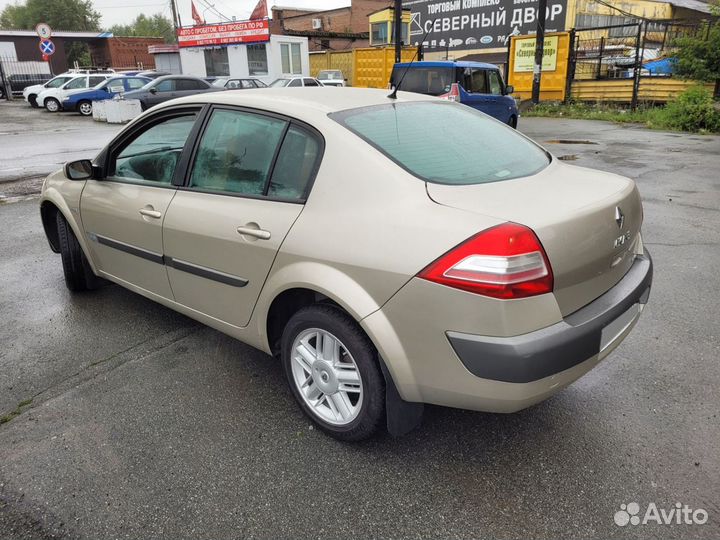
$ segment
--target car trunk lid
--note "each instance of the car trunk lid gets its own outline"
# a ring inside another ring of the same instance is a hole
[[[638,246],[642,214],[641,199],[632,180],[612,174],[568,165],[555,160],[537,175],[498,182],[470,185],[450,185],[427,183],[428,196],[436,203],[525,225],[534,230],[546,250],[554,275],[554,292],[562,314],[567,315],[586,305],[603,294],[620,280],[632,265]]]

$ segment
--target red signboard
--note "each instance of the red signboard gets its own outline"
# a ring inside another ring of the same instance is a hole
[[[215,24],[177,29],[178,43],[179,47],[192,47],[259,42],[265,42],[270,40],[269,23],[267,19],[264,20],[256,20],[236,22],[224,24]]]

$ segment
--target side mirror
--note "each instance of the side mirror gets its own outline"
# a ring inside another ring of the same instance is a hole
[[[157,93],[157,88],[153,87],[154,88],[150,88],[149,91],[150,93],[155,94]]]
[[[505,90],[505,94],[508,95],[514,93],[514,87],[511,85],[506,85]]]
[[[85,180],[93,177],[93,166],[91,161],[86,159],[66,163],[64,166],[64,173],[67,178],[73,180]]]

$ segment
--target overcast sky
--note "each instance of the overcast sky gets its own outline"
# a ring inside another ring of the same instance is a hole
[[[118,23],[122,24],[131,22],[136,16],[142,13],[149,15],[161,13],[171,19],[169,1],[157,0],[92,0],[95,8],[102,15],[101,26],[108,27]],[[220,17],[207,7],[212,5],[222,14],[230,18],[234,16],[239,20],[247,19],[257,3],[257,0],[195,0],[198,11],[204,14],[205,18],[208,23],[220,21]],[[349,0],[268,0],[268,9],[275,5],[321,9],[330,9],[351,4]],[[176,0],[184,26],[192,23],[191,16],[190,0]],[[14,0],[0,0],[0,12],[6,5],[16,3]]]

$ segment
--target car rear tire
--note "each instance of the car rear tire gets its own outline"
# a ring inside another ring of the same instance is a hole
[[[58,100],[54,98],[47,98],[45,101],[44,105],[47,111],[54,113],[59,111],[60,109],[60,104]]]
[[[86,100],[80,101],[77,106],[77,109],[80,114],[84,116],[91,116],[92,114],[92,102]]]
[[[516,116],[514,115],[512,115],[509,120],[508,123],[508,125],[514,129],[517,129],[517,125],[518,121]]]
[[[5,97],[5,92],[4,87],[0,87],[0,99],[4,99]]]
[[[102,280],[95,275],[90,266],[74,233],[61,212],[58,211],[56,217],[57,231],[65,281],[67,287],[70,291],[77,292],[95,289],[101,285]]]
[[[377,353],[372,343],[353,319],[338,308],[331,305],[316,304],[300,310],[291,317],[284,330],[281,341],[281,358],[288,383],[295,398],[303,411],[321,430],[337,439],[345,441],[357,441],[372,437],[385,420],[385,382],[378,365]]]
[[[39,106],[37,102],[37,96],[32,94],[28,96],[28,103],[34,108],[39,108]]]

